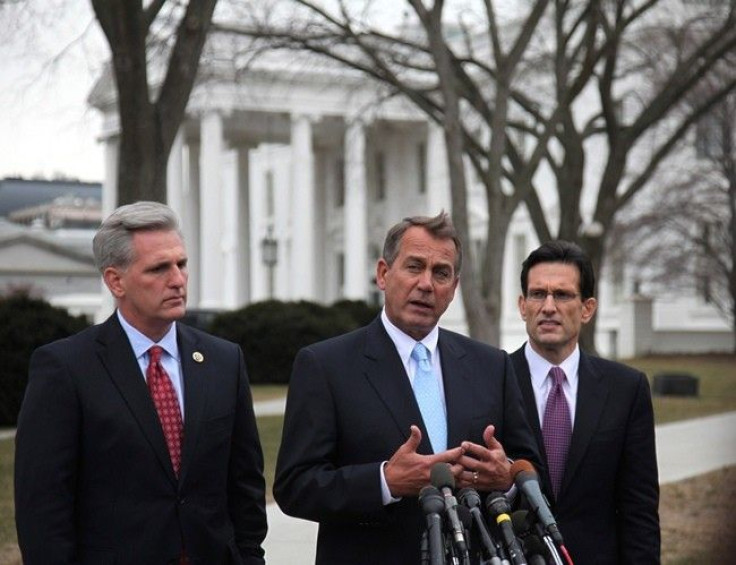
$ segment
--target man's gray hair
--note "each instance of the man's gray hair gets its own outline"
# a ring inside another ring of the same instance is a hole
[[[130,204],[121,206],[103,221],[93,240],[93,249],[95,264],[101,273],[109,267],[126,268],[134,259],[132,239],[134,233],[140,231],[175,231],[183,238],[180,230],[178,217],[167,205],[151,201],[140,201]]]
[[[451,240],[455,243],[456,253],[454,265],[455,277],[459,276],[462,265],[462,244],[448,214],[443,211],[434,217],[422,216],[407,217],[392,227],[387,234],[383,248],[382,256],[390,268],[399,254],[400,244],[404,234],[411,227],[421,227],[426,230],[434,237],[441,240]]]

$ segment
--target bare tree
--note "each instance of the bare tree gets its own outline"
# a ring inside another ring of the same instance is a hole
[[[736,333],[736,94],[731,94],[700,119],[696,128],[695,145],[677,154],[677,158],[669,161],[667,175],[657,175],[654,198],[622,216],[616,227],[614,243],[619,253],[625,253],[639,273],[643,283],[647,283],[653,292],[664,293],[681,290],[699,296],[702,300],[715,306]]]
[[[120,204],[142,199],[166,202],[166,177],[168,157],[181,122],[196,78],[201,54],[211,23],[217,0],[191,0],[187,2],[159,0],[150,0],[144,9],[142,0],[91,0],[92,6],[109,44],[112,55],[111,65],[117,89],[120,130],[118,177],[118,198]]]
[[[578,241],[588,252],[598,270],[604,262],[606,238],[616,213],[640,191],[697,118],[735,86],[731,81],[693,107],[681,110],[682,99],[721,62],[734,56],[736,30],[733,0],[708,24],[706,33],[684,51],[675,40],[647,44],[654,37],[675,37],[683,30],[698,26],[703,17],[672,13],[669,4],[655,0],[632,0],[571,2],[538,0],[528,2],[517,17],[501,21],[494,0],[485,0],[476,12],[463,11],[451,15],[444,1],[406,0],[414,23],[392,30],[376,26],[344,0],[332,11],[310,0],[293,0],[302,12],[292,15],[290,25],[275,25],[267,18],[256,18],[248,25],[216,27],[222,31],[247,34],[264,39],[274,48],[305,49],[359,70],[405,96],[445,130],[454,220],[464,241],[469,242],[468,190],[464,164],[469,163],[485,188],[488,220],[484,252],[477,263],[471,256],[462,288],[470,334],[489,342],[498,343],[504,244],[511,216],[521,201],[526,204],[540,241],[558,237]],[[649,80],[644,90],[636,81],[656,47],[661,62],[657,87]],[[556,182],[557,207],[549,208],[549,186],[538,185],[540,168],[549,167]],[[584,173],[591,154],[604,155],[599,179],[586,179]],[[583,203],[585,191],[593,191],[592,213]],[[584,337],[584,346],[593,350],[593,327]],[[621,109],[627,95],[637,101],[636,107]],[[580,109],[587,110],[587,117],[581,118]]]

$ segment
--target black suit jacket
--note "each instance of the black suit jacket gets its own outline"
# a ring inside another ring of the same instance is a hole
[[[308,347],[300,351],[295,361],[288,394],[283,437],[277,465],[274,496],[286,514],[320,522],[317,549],[317,564],[411,565],[420,563],[419,547],[425,520],[414,496],[386,506],[382,504],[379,468],[409,437],[411,424],[419,424],[423,435],[419,453],[432,453],[425,427],[402,361],[378,317],[365,328]],[[537,458],[533,437],[526,421],[519,391],[508,356],[503,352],[451,332],[440,330],[438,345],[440,349],[448,418],[448,447],[458,446],[464,439],[483,444],[482,431],[490,424],[496,425],[496,434],[510,457]]]
[[[30,363],[29,381],[19,418],[16,440],[15,495],[18,538],[25,565],[98,564],[162,565],[176,560],[184,548],[191,564],[263,564],[261,544],[266,532],[263,461],[242,352],[237,345],[177,323],[177,334],[184,384],[184,432],[182,462],[179,480],[175,477],[157,413],[129,342],[115,314],[104,323],[35,350]],[[194,361],[194,351],[204,356],[201,362]]]
[[[660,534],[658,514],[659,491],[652,403],[648,383],[645,374],[620,364],[581,353],[574,428],[565,472],[558,500],[554,500],[549,476],[545,469],[541,471],[542,487],[552,504],[552,509],[575,565],[606,564],[652,564],[660,562]],[[528,366],[523,347],[511,355],[526,406],[528,419],[533,429],[540,452],[546,462],[543,438]]]

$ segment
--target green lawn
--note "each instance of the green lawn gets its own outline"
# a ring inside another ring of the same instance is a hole
[[[658,424],[728,411],[736,410],[736,355],[710,355],[705,357],[685,356],[660,356],[632,359],[623,361],[645,372],[648,376],[651,384],[655,374],[663,372],[689,373],[699,378],[699,397],[690,397],[654,396],[653,401],[656,421]]]
[[[655,374],[664,371],[690,372],[699,378],[700,394],[697,398],[654,397],[654,402],[656,422],[661,423],[722,412],[736,410],[736,356],[712,355],[701,357],[678,356],[631,359],[624,362],[646,372],[651,380]],[[12,495],[13,440],[0,441],[0,565],[8,565],[13,562],[3,561],[3,549],[16,544]],[[283,420],[281,416],[270,416],[258,418],[259,431],[264,452],[268,501],[272,500],[271,492],[276,458],[280,442]],[[255,401],[267,400],[283,396],[286,390],[285,386],[269,385],[253,386],[253,396]]]

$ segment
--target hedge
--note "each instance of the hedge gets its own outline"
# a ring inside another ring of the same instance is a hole
[[[3,361],[0,365],[0,426],[15,426],[27,382],[28,367],[31,354],[36,348],[49,342],[69,336],[87,327],[89,323],[84,316],[73,317],[66,310],[52,306],[42,299],[34,298],[22,293],[18,293],[0,298],[0,351]]]
[[[241,309],[216,315],[208,328],[212,333],[240,344],[244,351],[251,383],[270,383],[283,384],[288,383],[294,358],[301,347],[353,330],[366,324],[376,316],[380,309],[359,301],[342,300],[329,307],[308,301],[288,302],[270,300],[251,304]]]

